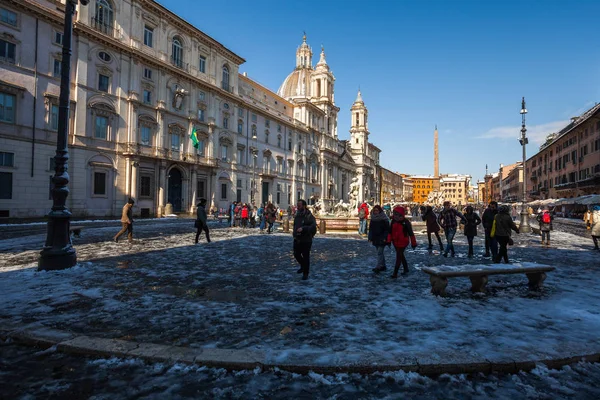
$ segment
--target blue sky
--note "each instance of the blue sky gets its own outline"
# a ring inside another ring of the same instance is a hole
[[[508,164],[521,160],[521,148],[517,140],[520,133],[520,104],[522,95],[527,100],[528,156],[535,153],[546,135],[563,127],[571,117],[580,114],[600,100],[600,0],[495,1],[407,0],[385,1],[230,1],[162,0],[161,3],[247,60],[239,69],[275,92],[294,67],[296,50],[306,30],[307,42],[314,48],[313,65],[317,62],[321,44],[325,47],[328,62],[336,78],[335,89],[336,103],[341,109],[338,121],[339,138],[349,138],[350,108],[360,87],[369,112],[370,141],[382,149],[381,162],[385,168],[409,174],[433,174],[433,128],[438,125],[440,136],[440,172],[470,174],[475,181],[483,178],[486,163],[492,172],[497,171],[499,163]]]

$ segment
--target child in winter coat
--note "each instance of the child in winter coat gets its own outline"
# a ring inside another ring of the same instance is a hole
[[[393,244],[396,251],[396,259],[394,272],[391,278],[397,278],[400,264],[403,264],[403,271],[402,275],[408,274],[408,265],[404,253],[410,242],[413,249],[417,247],[416,239],[410,221],[405,218],[405,208],[398,206],[393,209],[393,218],[390,225],[390,231],[387,242]]]
[[[386,271],[386,264],[384,250],[387,243],[390,222],[388,218],[379,205],[375,205],[371,212],[371,218],[368,231],[368,240],[376,247],[377,253],[377,266],[372,270],[376,272]]]
[[[537,222],[538,220],[541,235],[542,239],[541,242],[542,246],[545,245],[550,245],[550,232],[552,229],[552,222],[553,218],[550,212],[546,209],[536,217]]]

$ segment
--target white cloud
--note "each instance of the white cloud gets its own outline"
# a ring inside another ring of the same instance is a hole
[[[527,125],[527,136],[529,139],[530,143],[540,145],[545,142],[545,140],[548,134],[560,131],[563,128],[571,122],[568,120],[561,120],[539,125]],[[503,127],[497,127],[491,129],[476,138],[487,139],[518,139],[520,135],[521,126],[505,126]]]

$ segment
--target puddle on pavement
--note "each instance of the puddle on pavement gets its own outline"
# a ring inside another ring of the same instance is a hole
[[[127,269],[133,266],[134,265],[133,261],[129,260],[122,260],[124,261],[119,261],[117,264],[117,268],[120,269]]]
[[[243,291],[235,290],[224,290],[200,288],[192,288],[181,286],[152,286],[149,288],[153,291],[160,292],[165,294],[179,297],[202,298],[211,301],[234,302],[238,302],[242,300],[244,293]]]

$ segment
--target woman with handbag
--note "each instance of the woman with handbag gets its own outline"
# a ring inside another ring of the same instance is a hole
[[[513,244],[511,236],[511,230],[513,230],[517,233],[519,233],[519,229],[510,216],[510,208],[506,205],[499,206],[498,214],[495,216],[490,236],[496,239],[500,247],[497,256],[494,260],[495,263],[500,263],[503,258],[506,264],[509,264],[508,257],[507,246]]]

